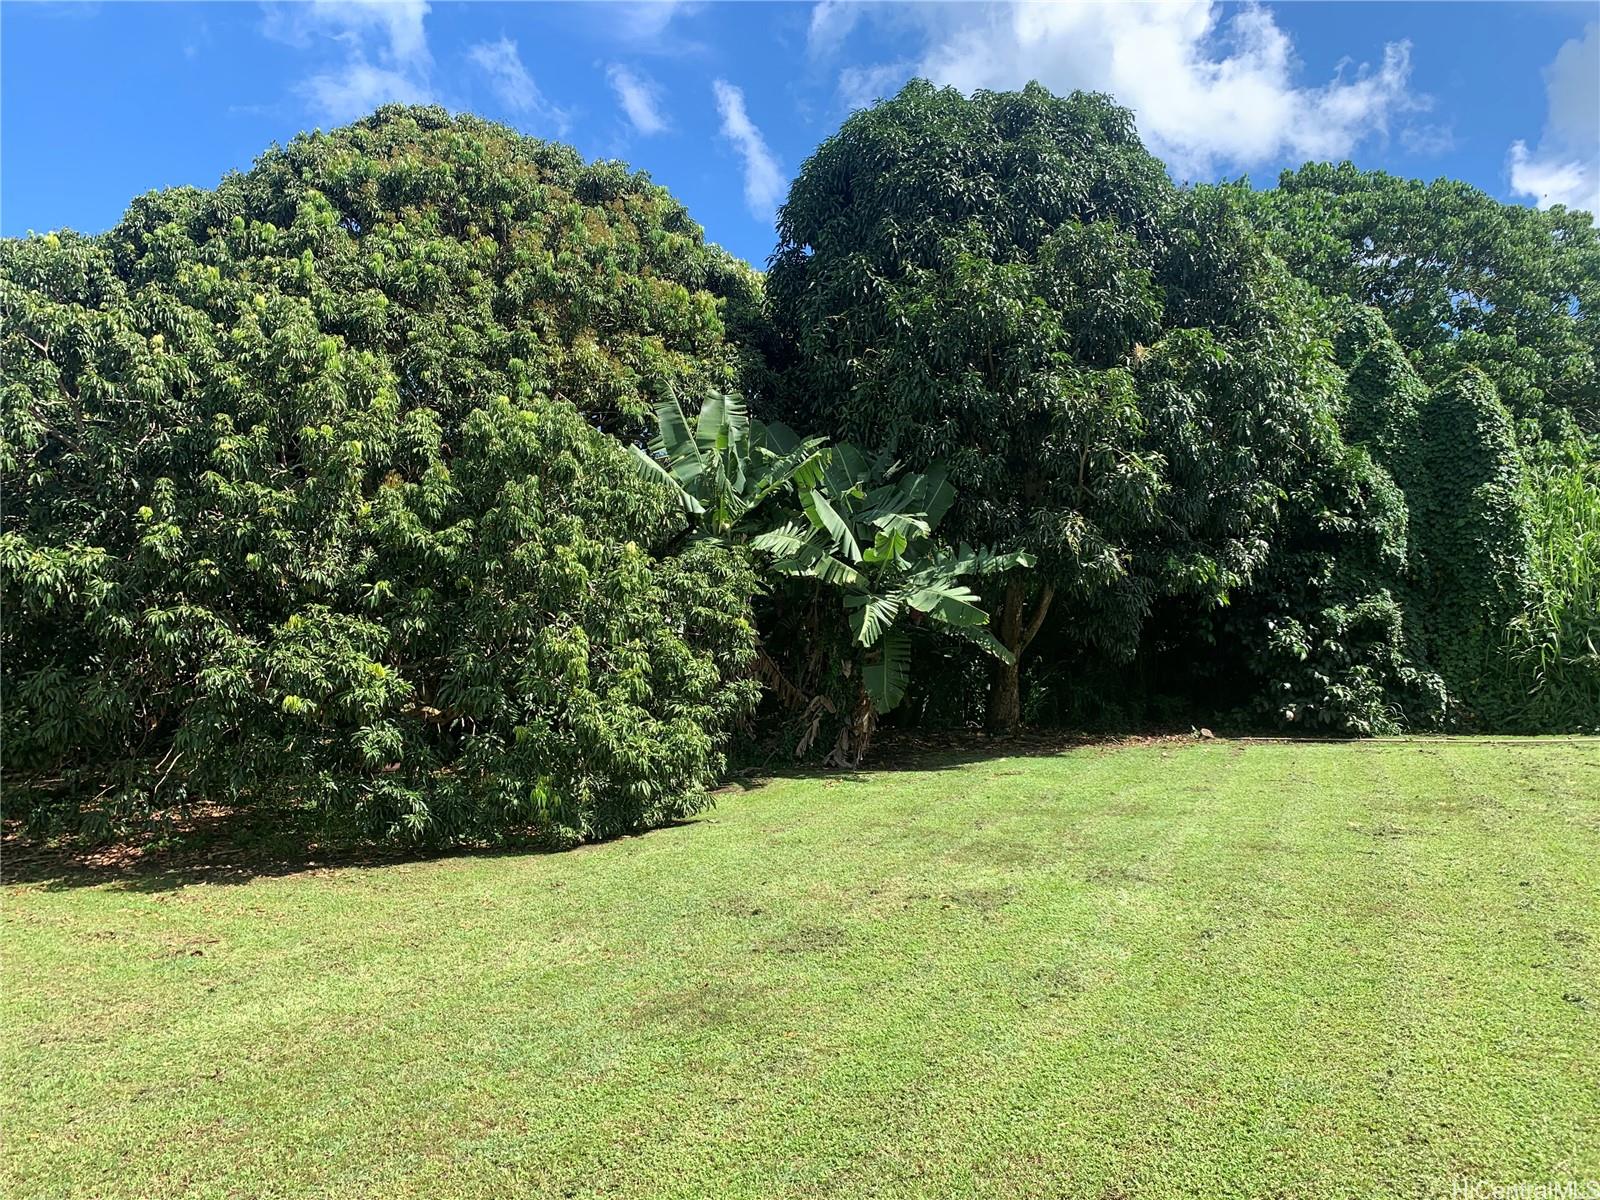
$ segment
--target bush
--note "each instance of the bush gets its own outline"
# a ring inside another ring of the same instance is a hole
[[[526,830],[566,840],[607,836],[693,811],[718,770],[729,727],[754,705],[749,569],[715,545],[681,546],[683,523],[669,488],[641,479],[612,433],[635,429],[656,396],[738,380],[742,354],[724,338],[723,310],[759,302],[759,290],[649,181],[473,119],[391,108],[345,130],[302,137],[210,193],[186,189],[143,197],[104,238],[52,234],[0,248],[5,382],[1,468],[12,483],[0,533],[6,769],[37,823],[77,816],[100,830],[147,809],[195,798],[312,804],[365,833],[419,841],[487,840]]]
[[[1533,536],[1533,600],[1508,628],[1505,641],[1512,679],[1510,727],[1523,731],[1572,730],[1600,732],[1600,440],[1574,434],[1564,441],[1536,446],[1526,475]]]

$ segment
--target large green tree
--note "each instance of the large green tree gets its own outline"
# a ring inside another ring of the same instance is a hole
[[[1442,384],[1464,365],[1483,370],[1515,417],[1546,418],[1569,412],[1592,431],[1600,429],[1600,237],[1591,214],[1557,207],[1546,211],[1500,202],[1464,182],[1444,178],[1429,184],[1343,164],[1316,163],[1282,174],[1277,188],[1255,194],[1259,217],[1274,249],[1297,273],[1328,294],[1341,295],[1378,308],[1429,383]]]
[[[645,178],[484,122],[431,109],[388,108],[346,129],[302,136],[215,188],[146,195],[103,237],[51,235],[0,244],[0,350],[7,365],[0,428],[6,502],[0,533],[5,765],[12,782],[28,781],[36,813],[79,809],[91,823],[192,796],[315,803],[371,832],[424,840],[489,839],[519,827],[566,838],[605,836],[692,810],[716,774],[729,728],[753,705],[751,578],[742,560],[710,542],[682,546],[683,517],[671,488],[641,478],[615,434],[632,437],[661,397],[736,383],[748,365],[728,327],[759,316],[760,290],[749,272],[706,243],[679,205]]]
[[[1300,448],[1326,415],[1339,379],[1302,287],[1267,253],[1237,197],[1223,189],[1178,190],[1138,140],[1130,114],[1101,95],[1055,96],[1035,84],[1018,93],[961,93],[916,81],[892,100],[856,114],[804,164],[782,211],[767,290],[783,350],[781,404],[801,426],[902,456],[918,468],[943,461],[958,492],[951,533],[976,543],[1029,551],[1039,568],[1005,582],[994,627],[1016,661],[994,666],[988,723],[1003,731],[1020,719],[1018,661],[1046,620],[1065,626],[1075,641],[1129,656],[1153,597],[1180,592],[1201,606],[1221,604],[1264,558]]]

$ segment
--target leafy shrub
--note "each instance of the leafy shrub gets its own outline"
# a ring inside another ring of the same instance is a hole
[[[1564,441],[1535,447],[1527,473],[1528,510],[1532,526],[1532,600],[1506,630],[1505,648],[1512,677],[1509,724],[1524,731],[1561,730],[1600,731],[1600,443],[1574,434]]]
[[[186,189],[143,197],[107,236],[48,235],[0,247],[3,462],[9,495],[0,532],[6,767],[40,822],[76,812],[93,826],[192,797],[311,803],[368,833],[421,841],[482,840],[528,829],[563,839],[607,836],[692,811],[717,772],[730,726],[753,707],[751,575],[741,559],[713,545],[680,546],[684,524],[670,489],[640,478],[611,432],[636,430],[656,396],[738,379],[742,354],[724,339],[723,311],[760,298],[745,272],[705,245],[678,205],[644,179],[485,123],[432,110],[387,109],[347,130],[301,137],[210,193]]]

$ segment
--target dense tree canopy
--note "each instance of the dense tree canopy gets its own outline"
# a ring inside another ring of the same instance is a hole
[[[894,99],[854,116],[805,163],[784,208],[767,290],[785,352],[783,401],[799,424],[903,455],[920,466],[945,461],[961,496],[954,519],[961,537],[1029,550],[1038,560],[1031,610],[1024,576],[1013,577],[1001,605],[999,635],[1019,655],[1047,618],[1068,624],[1075,640],[1131,656],[1153,597],[1180,593],[1200,608],[1221,604],[1264,560],[1287,488],[1332,405],[1339,380],[1303,289],[1265,251],[1242,206],[1225,189],[1178,190],[1137,138],[1130,114],[1099,95],[1054,96],[1035,84],[1021,93],[960,93],[917,82]],[[1007,728],[1019,718],[1016,667],[1000,666],[995,683],[990,724]]]
[[[1545,211],[1501,203],[1463,182],[1445,179],[1428,184],[1342,164],[1311,164],[1283,175],[1277,188],[1256,194],[1262,219],[1275,251],[1299,274],[1324,291],[1377,307],[1430,383],[1441,383],[1463,366],[1476,366],[1492,381],[1515,416],[1539,418],[1569,412],[1592,431],[1600,430],[1600,238],[1590,214],[1558,208]]]
[[[1178,188],[1107,96],[943,91],[920,81],[849,120],[805,162],[785,205],[767,279],[705,242],[680,205],[645,177],[467,116],[393,106],[342,130],[300,136],[209,192],[186,187],[140,197],[105,235],[50,234],[0,243],[1,665],[8,811],[98,826],[187,799],[297,803],[372,835],[431,841],[605,837],[693,810],[767,687],[779,744],[854,762],[879,719],[1014,727],[1024,717],[1133,723],[1216,719],[1366,734],[1403,728],[1600,729],[1599,243],[1586,215],[1503,206],[1471,188],[1311,164],[1263,194],[1237,186]]]
[[[50,236],[5,243],[0,259],[5,364],[3,573],[6,766],[89,808],[91,815],[184,794],[293,794],[374,830],[425,839],[488,835],[517,824],[573,837],[609,834],[690,809],[716,772],[728,726],[752,704],[750,578],[741,560],[709,544],[673,553],[683,521],[669,489],[641,479],[610,432],[640,430],[649,403],[664,394],[738,382],[741,358],[724,333],[760,300],[750,273],[705,244],[679,205],[645,179],[475,119],[391,108],[342,131],[301,137],[211,193],[186,189],[143,197],[105,237]]]

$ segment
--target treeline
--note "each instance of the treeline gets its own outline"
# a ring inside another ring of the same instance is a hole
[[[940,91],[920,82],[850,120],[805,163],[780,214],[778,246],[763,277],[708,243],[681,206],[644,176],[441,109],[389,107],[346,129],[300,136],[218,186],[147,194],[106,235],[35,235],[0,245],[3,726],[7,815],[99,832],[192,800],[311,806],[364,835],[426,841],[601,838],[694,812],[725,768],[729,743],[858,762],[879,726],[1216,724],[1357,733],[1411,729],[1578,730],[1600,728],[1600,244],[1588,215],[1505,206],[1470,188],[1312,164],[1268,190],[1176,186],[1104,96]]]

